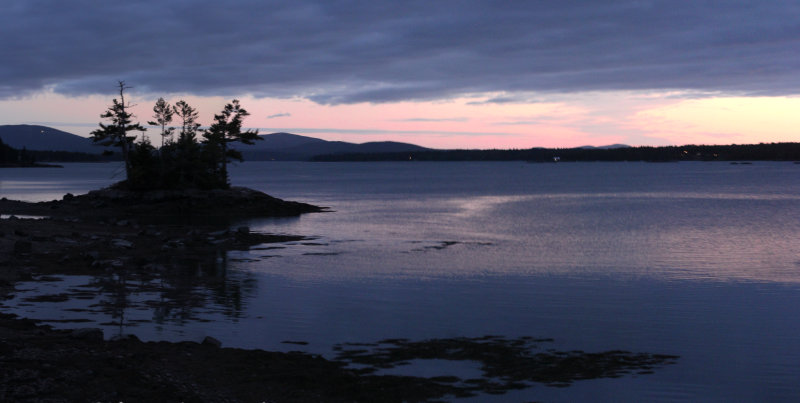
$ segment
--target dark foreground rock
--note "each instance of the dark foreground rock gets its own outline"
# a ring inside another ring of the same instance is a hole
[[[169,343],[165,342],[143,342],[132,336],[103,340],[97,329],[57,330],[0,313],[0,401],[31,402],[160,401],[191,402],[354,402],[412,402],[475,396],[479,394],[503,394],[510,390],[532,387],[532,382],[562,387],[579,380],[621,376],[635,372],[640,375],[649,374],[661,366],[673,363],[678,357],[619,351],[592,353],[573,351],[536,350],[539,343],[547,341],[527,338],[509,339],[495,337],[442,339],[413,342],[405,340],[387,340],[372,344],[349,344],[342,349],[337,361],[327,360],[319,356],[296,352],[285,353],[220,347],[217,341]],[[463,380],[455,376],[423,377],[373,374],[378,370],[403,365],[414,359],[463,360],[481,364],[484,377]],[[346,364],[359,363],[360,369],[347,369]]]
[[[213,343],[193,343],[141,342],[133,336],[109,341],[87,336],[91,331],[54,330],[31,321],[0,314],[0,402],[204,402],[291,401],[302,402],[370,400],[369,396],[389,401],[396,400],[380,391],[361,389],[359,377],[338,364],[315,356],[299,353],[283,353],[215,347]]]

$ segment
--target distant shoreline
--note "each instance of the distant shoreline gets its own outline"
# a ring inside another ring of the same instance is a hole
[[[516,161],[540,162],[619,161],[671,162],[678,161],[800,161],[800,142],[716,145],[636,146],[617,144],[599,147],[592,146],[555,148],[536,147],[523,149],[432,149],[413,144],[382,141],[358,144],[327,140],[288,133],[272,133],[259,136],[262,140],[260,144],[239,149],[247,161],[323,161],[327,162],[350,161]],[[0,125],[0,144],[5,131],[10,144],[16,144],[9,152],[18,154],[17,158],[0,155],[0,163],[6,163],[22,161],[18,156],[24,153],[30,161],[47,162],[88,162],[121,161],[121,153],[107,149],[101,154],[85,151],[97,149],[89,139],[44,126],[12,125]],[[35,143],[23,144],[15,134],[44,133],[54,137]],[[41,148],[51,148],[55,150],[46,151]],[[54,151],[60,148],[65,151]]]
[[[312,156],[311,161],[322,162],[339,162],[356,161],[361,162],[384,161],[515,161],[538,162],[607,162],[630,161],[656,162],[705,161],[800,161],[800,143],[771,143],[767,144],[735,145],[694,145],[654,147],[648,146],[608,148],[540,148],[509,150],[432,150],[408,152],[334,154]]]
[[[4,163],[0,164],[0,168],[63,168],[62,165],[46,163],[38,163],[20,164],[16,164]]]

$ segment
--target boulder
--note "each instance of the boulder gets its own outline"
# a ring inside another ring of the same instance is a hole
[[[17,240],[14,244],[13,254],[17,255],[30,254],[32,251],[32,245],[31,241],[25,240]]]
[[[129,249],[133,247],[133,243],[124,239],[120,239],[119,238],[115,239],[111,239],[111,245],[115,247],[121,248],[125,248]]]
[[[98,328],[78,328],[80,329],[75,329],[71,331],[71,336],[75,338],[89,340],[103,340],[104,336],[103,331]]]
[[[222,343],[217,339],[210,336],[206,336],[201,343],[203,345],[214,347],[216,348],[220,348]]]

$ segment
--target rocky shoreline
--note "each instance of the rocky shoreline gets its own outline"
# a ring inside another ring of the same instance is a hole
[[[143,192],[127,190],[113,186],[80,195],[67,194],[60,200],[34,203],[4,199],[0,199],[0,213],[4,214],[31,215],[73,219],[98,222],[103,221],[128,219],[143,223],[153,223],[158,224],[169,222],[194,226],[200,223],[221,222],[244,218],[296,216],[307,213],[328,211],[326,208],[298,202],[280,200],[258,191],[242,187],[233,187],[229,189],[201,190],[196,189],[180,190],[160,190]],[[187,219],[181,222],[181,218]]]

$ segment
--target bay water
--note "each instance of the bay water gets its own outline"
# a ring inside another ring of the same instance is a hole
[[[129,332],[145,340],[198,340],[211,335],[231,347],[305,351],[332,357],[334,344],[397,338],[422,339],[492,335],[553,338],[552,347],[564,350],[606,351],[616,349],[678,355],[678,362],[646,375],[579,381],[564,389],[540,385],[494,398],[500,401],[800,401],[800,165],[783,162],[757,162],[747,165],[716,162],[662,163],[387,162],[371,163],[248,162],[232,167],[231,183],[260,190],[276,197],[330,207],[331,211],[292,218],[260,219],[238,223],[254,231],[307,236],[303,241],[263,245],[223,256],[224,278],[213,285],[191,284],[168,293],[144,286],[128,294],[124,309],[112,303],[115,295],[90,276],[62,276],[61,281],[20,283],[13,299],[2,302],[4,311],[48,321],[57,327],[102,327],[108,336]],[[36,201],[61,198],[65,193],[79,194],[120,180],[119,164],[67,164],[61,169],[0,169],[0,197]],[[36,296],[78,289],[88,291],[89,296],[58,303],[30,302]]]

